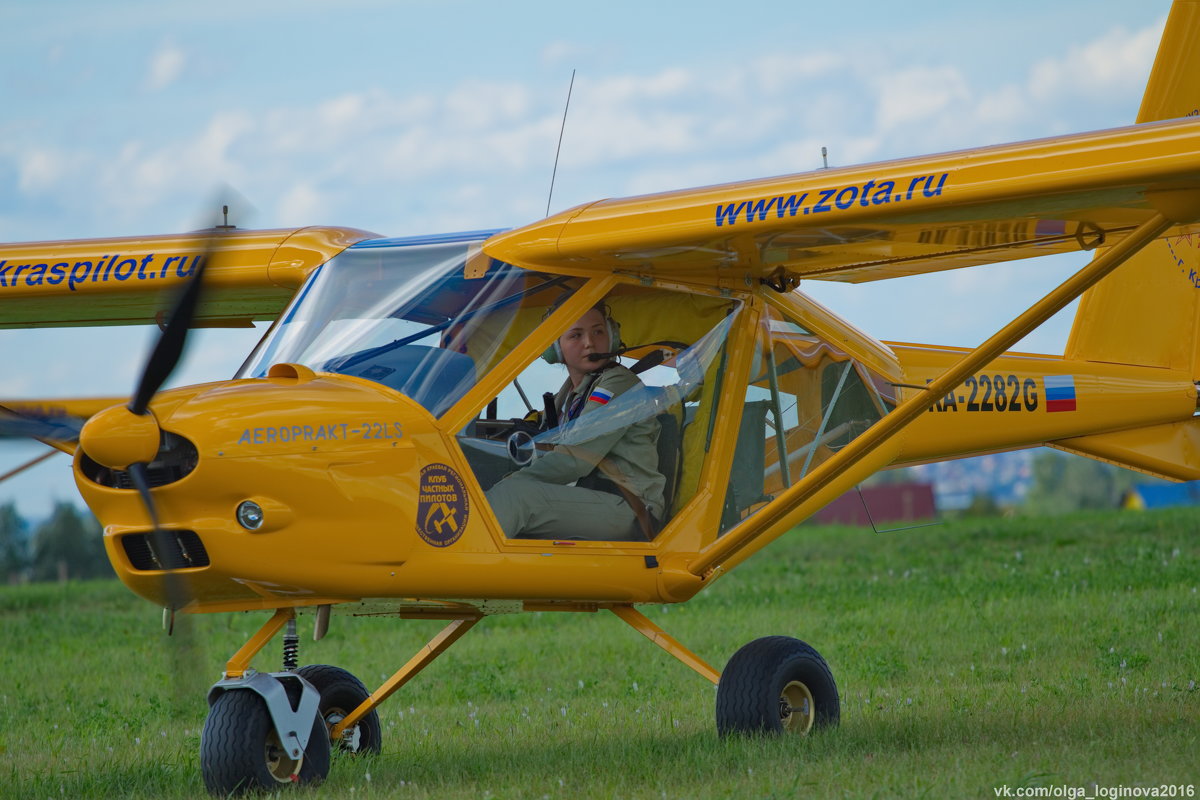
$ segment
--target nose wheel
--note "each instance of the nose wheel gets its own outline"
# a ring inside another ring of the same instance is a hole
[[[330,745],[324,722],[319,716],[314,719],[307,746],[295,757],[280,738],[263,698],[253,691],[229,691],[219,696],[211,706],[201,737],[201,771],[206,786],[211,794],[221,797],[237,796],[248,792],[275,791],[292,784],[318,784],[327,776],[330,764]]]
[[[717,727],[720,734],[807,734],[818,729],[837,726],[840,716],[840,702],[835,682],[827,664],[817,651],[802,641],[788,637],[774,636],[757,639],[744,646],[729,661],[718,685],[716,708]]]

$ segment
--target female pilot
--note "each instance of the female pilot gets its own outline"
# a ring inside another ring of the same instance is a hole
[[[653,535],[656,520],[662,520],[665,479],[657,470],[659,425],[652,416],[579,444],[561,445],[494,485],[485,495],[508,538],[571,539],[614,541],[644,540]],[[620,364],[613,353],[619,346],[619,327],[611,318],[604,303],[590,309],[560,337],[544,357],[552,363],[563,363],[569,375],[554,399],[561,425],[585,415],[606,412],[606,406],[616,397],[641,383],[638,377]],[[603,358],[590,358],[593,354],[604,354]]]

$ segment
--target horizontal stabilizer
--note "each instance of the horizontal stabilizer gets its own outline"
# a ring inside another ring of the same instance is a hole
[[[1071,438],[1047,443],[1056,448],[1163,478],[1180,481],[1200,480],[1200,416],[1189,420],[1110,433]]]

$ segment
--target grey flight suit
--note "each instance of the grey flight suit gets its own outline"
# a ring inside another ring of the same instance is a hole
[[[642,502],[655,520],[662,520],[665,478],[657,471],[659,424],[652,416],[579,444],[561,445],[496,484],[485,494],[507,537],[617,541],[640,540],[645,538],[634,512],[611,481],[619,483]],[[582,415],[605,413],[609,401],[641,383],[637,376],[617,363],[595,372],[574,392],[569,379],[555,397],[561,425]]]

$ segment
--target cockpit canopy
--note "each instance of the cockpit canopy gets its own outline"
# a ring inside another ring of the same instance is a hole
[[[237,377],[264,377],[272,363],[299,363],[317,371],[353,375],[381,383],[413,399],[436,416],[454,404],[531,329],[545,309],[561,294],[572,291],[580,281],[523,270],[489,260],[478,250],[489,231],[437,237],[373,240],[352,246],[315,272],[276,326],[251,355]],[[477,256],[487,272],[477,277],[466,277],[468,257]]]

